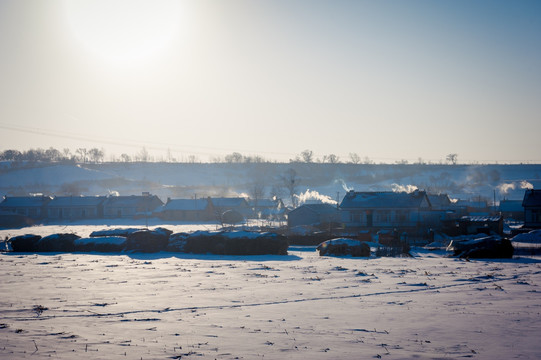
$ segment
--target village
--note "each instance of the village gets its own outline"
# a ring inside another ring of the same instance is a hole
[[[381,239],[394,236],[413,243],[428,243],[434,240],[434,233],[443,233],[449,236],[479,234],[514,235],[541,227],[541,190],[526,189],[523,200],[501,200],[498,205],[490,205],[485,201],[453,200],[446,194],[430,194],[425,191],[399,192],[386,191],[364,192],[349,191],[337,205],[312,201],[293,208],[287,207],[281,199],[253,199],[241,197],[206,197],[186,199],[168,199],[164,202],[157,196],[144,191],[141,195],[119,196],[48,196],[42,195],[14,197],[5,195],[0,205],[0,217],[3,228],[18,227],[36,224],[61,223],[69,224],[75,221],[100,220],[105,224],[112,219],[159,219],[167,223],[214,223],[221,226],[242,226],[253,220],[258,220],[262,226],[290,235],[303,235],[326,234],[330,236],[347,236],[369,241],[376,235]]]

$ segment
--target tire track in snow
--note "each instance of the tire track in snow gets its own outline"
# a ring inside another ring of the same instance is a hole
[[[499,281],[513,280],[516,276],[512,276],[504,278],[495,278],[483,280],[469,280],[462,283],[434,286],[415,284],[400,284],[408,286],[424,286],[416,289],[386,291],[362,294],[355,294],[335,296],[319,297],[263,302],[239,304],[199,306],[194,306],[175,308],[134,310],[130,311],[103,313],[93,312],[89,310],[83,310],[87,314],[82,314],[78,311],[74,310],[61,310],[64,314],[42,315],[37,317],[22,319],[19,317],[13,319],[26,321],[31,320],[44,320],[56,318],[103,317],[123,317],[127,315],[142,314],[148,313],[152,314],[174,312],[194,311],[201,310],[215,310],[256,307],[317,301],[330,300],[336,300],[398,294],[415,293],[435,291],[442,289],[492,283],[497,287],[496,282]],[[67,312],[78,312],[75,314],[65,314]]]

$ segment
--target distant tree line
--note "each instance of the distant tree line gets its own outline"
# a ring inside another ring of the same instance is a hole
[[[96,148],[77,148],[73,154],[69,148],[59,150],[52,147],[46,149],[38,148],[24,151],[12,150],[7,150],[0,152],[0,161],[25,162],[36,163],[34,162],[51,163],[55,162],[86,163],[100,163],[104,162],[105,156],[105,150]],[[374,164],[376,163],[367,156],[363,157],[356,153],[349,153],[348,158],[344,160],[334,153],[326,154],[321,157],[316,157],[312,150],[306,149],[292,159],[289,159],[289,163],[342,164]],[[127,163],[132,162],[158,162],[181,163],[203,163],[196,155],[190,155],[179,160],[173,157],[169,148],[165,157],[152,157],[146,148],[142,147],[140,151],[133,155],[123,153],[119,156],[113,155],[110,157],[109,161],[114,163],[119,162]],[[210,158],[210,163],[245,164],[267,163],[276,162],[268,160],[258,155],[244,155],[238,152],[233,152],[222,157],[218,156]],[[456,165],[458,162],[458,154],[453,153],[446,155],[446,163],[450,165]],[[425,162],[421,157],[415,162],[411,164],[421,165],[432,164]],[[405,165],[409,164],[408,160],[402,159],[394,163],[400,165]]]
[[[87,163],[99,163],[104,161],[104,151],[97,148],[86,149],[88,148],[78,148],[73,155],[70,149],[66,148],[61,151],[52,147],[48,149],[44,149],[40,148],[23,151],[13,150],[7,150],[0,152],[0,161],[25,162],[34,162],[51,163],[55,162],[74,163],[78,162]]]

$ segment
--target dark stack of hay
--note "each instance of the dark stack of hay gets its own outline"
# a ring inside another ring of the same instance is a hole
[[[286,237],[275,233],[234,232],[212,232],[198,231],[191,234],[183,233],[173,234],[170,238],[170,249],[187,253],[202,254],[233,255],[264,255],[268,254],[275,255],[287,255],[287,250],[289,245]]]
[[[514,249],[510,240],[506,238],[501,238],[498,236],[491,236],[482,238],[464,241],[452,241],[448,248],[450,250],[454,251],[454,256],[457,256],[461,258],[512,258],[514,253]]]
[[[140,230],[129,234],[127,237],[126,250],[136,252],[152,253],[166,250],[168,245],[169,239],[169,235],[167,232],[160,230]]]
[[[39,235],[27,234],[10,238],[9,241],[11,243],[11,247],[14,252],[37,252],[37,244],[42,237]]]
[[[341,256],[366,257],[370,257],[370,248],[368,244],[364,242],[354,239],[340,238],[325,241],[318,245],[316,249],[318,250],[320,256],[330,255]]]
[[[62,233],[58,234],[53,234],[42,238],[37,242],[36,251],[39,252],[71,252],[75,250],[74,240],[81,238],[78,235],[66,233]]]

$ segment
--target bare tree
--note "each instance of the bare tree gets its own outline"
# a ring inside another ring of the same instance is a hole
[[[450,154],[449,153],[446,157],[447,162],[452,163],[450,164],[455,165],[457,164],[457,160],[458,154],[454,153]]]
[[[309,163],[313,162],[313,151],[308,149],[301,152],[301,154],[302,160],[307,163]]]
[[[120,156],[121,160],[124,162],[131,162],[131,158],[128,154],[124,153],[123,152]]]
[[[140,151],[137,156],[137,160],[141,161],[142,162],[148,162],[150,158],[150,156],[146,148],[144,146]]]
[[[84,163],[88,162],[87,161],[88,150],[85,148],[80,148],[76,149],[76,154],[78,154],[78,160]]]
[[[234,152],[225,156],[225,161],[228,163],[241,163],[243,160],[243,155],[237,152]]]
[[[104,156],[104,151],[97,148],[93,148],[88,151],[89,158],[95,163],[98,163],[103,160]]]
[[[290,168],[281,176],[282,183],[287,190],[288,194],[290,197],[292,205],[295,209],[297,206],[297,199],[295,196],[297,188],[300,182],[300,178],[298,177],[297,173],[294,169]]]
[[[360,156],[356,153],[349,153],[350,161],[350,163],[354,164],[358,164],[362,161],[361,160]]]
[[[255,179],[251,186],[249,190],[249,194],[254,206],[254,210],[257,211],[258,205],[259,200],[263,199],[265,195],[265,184],[262,178],[259,178]]]
[[[339,162],[339,158],[337,155],[333,154],[328,154],[330,155],[324,155],[323,158],[323,163],[327,163],[326,162],[331,164],[335,164]]]

